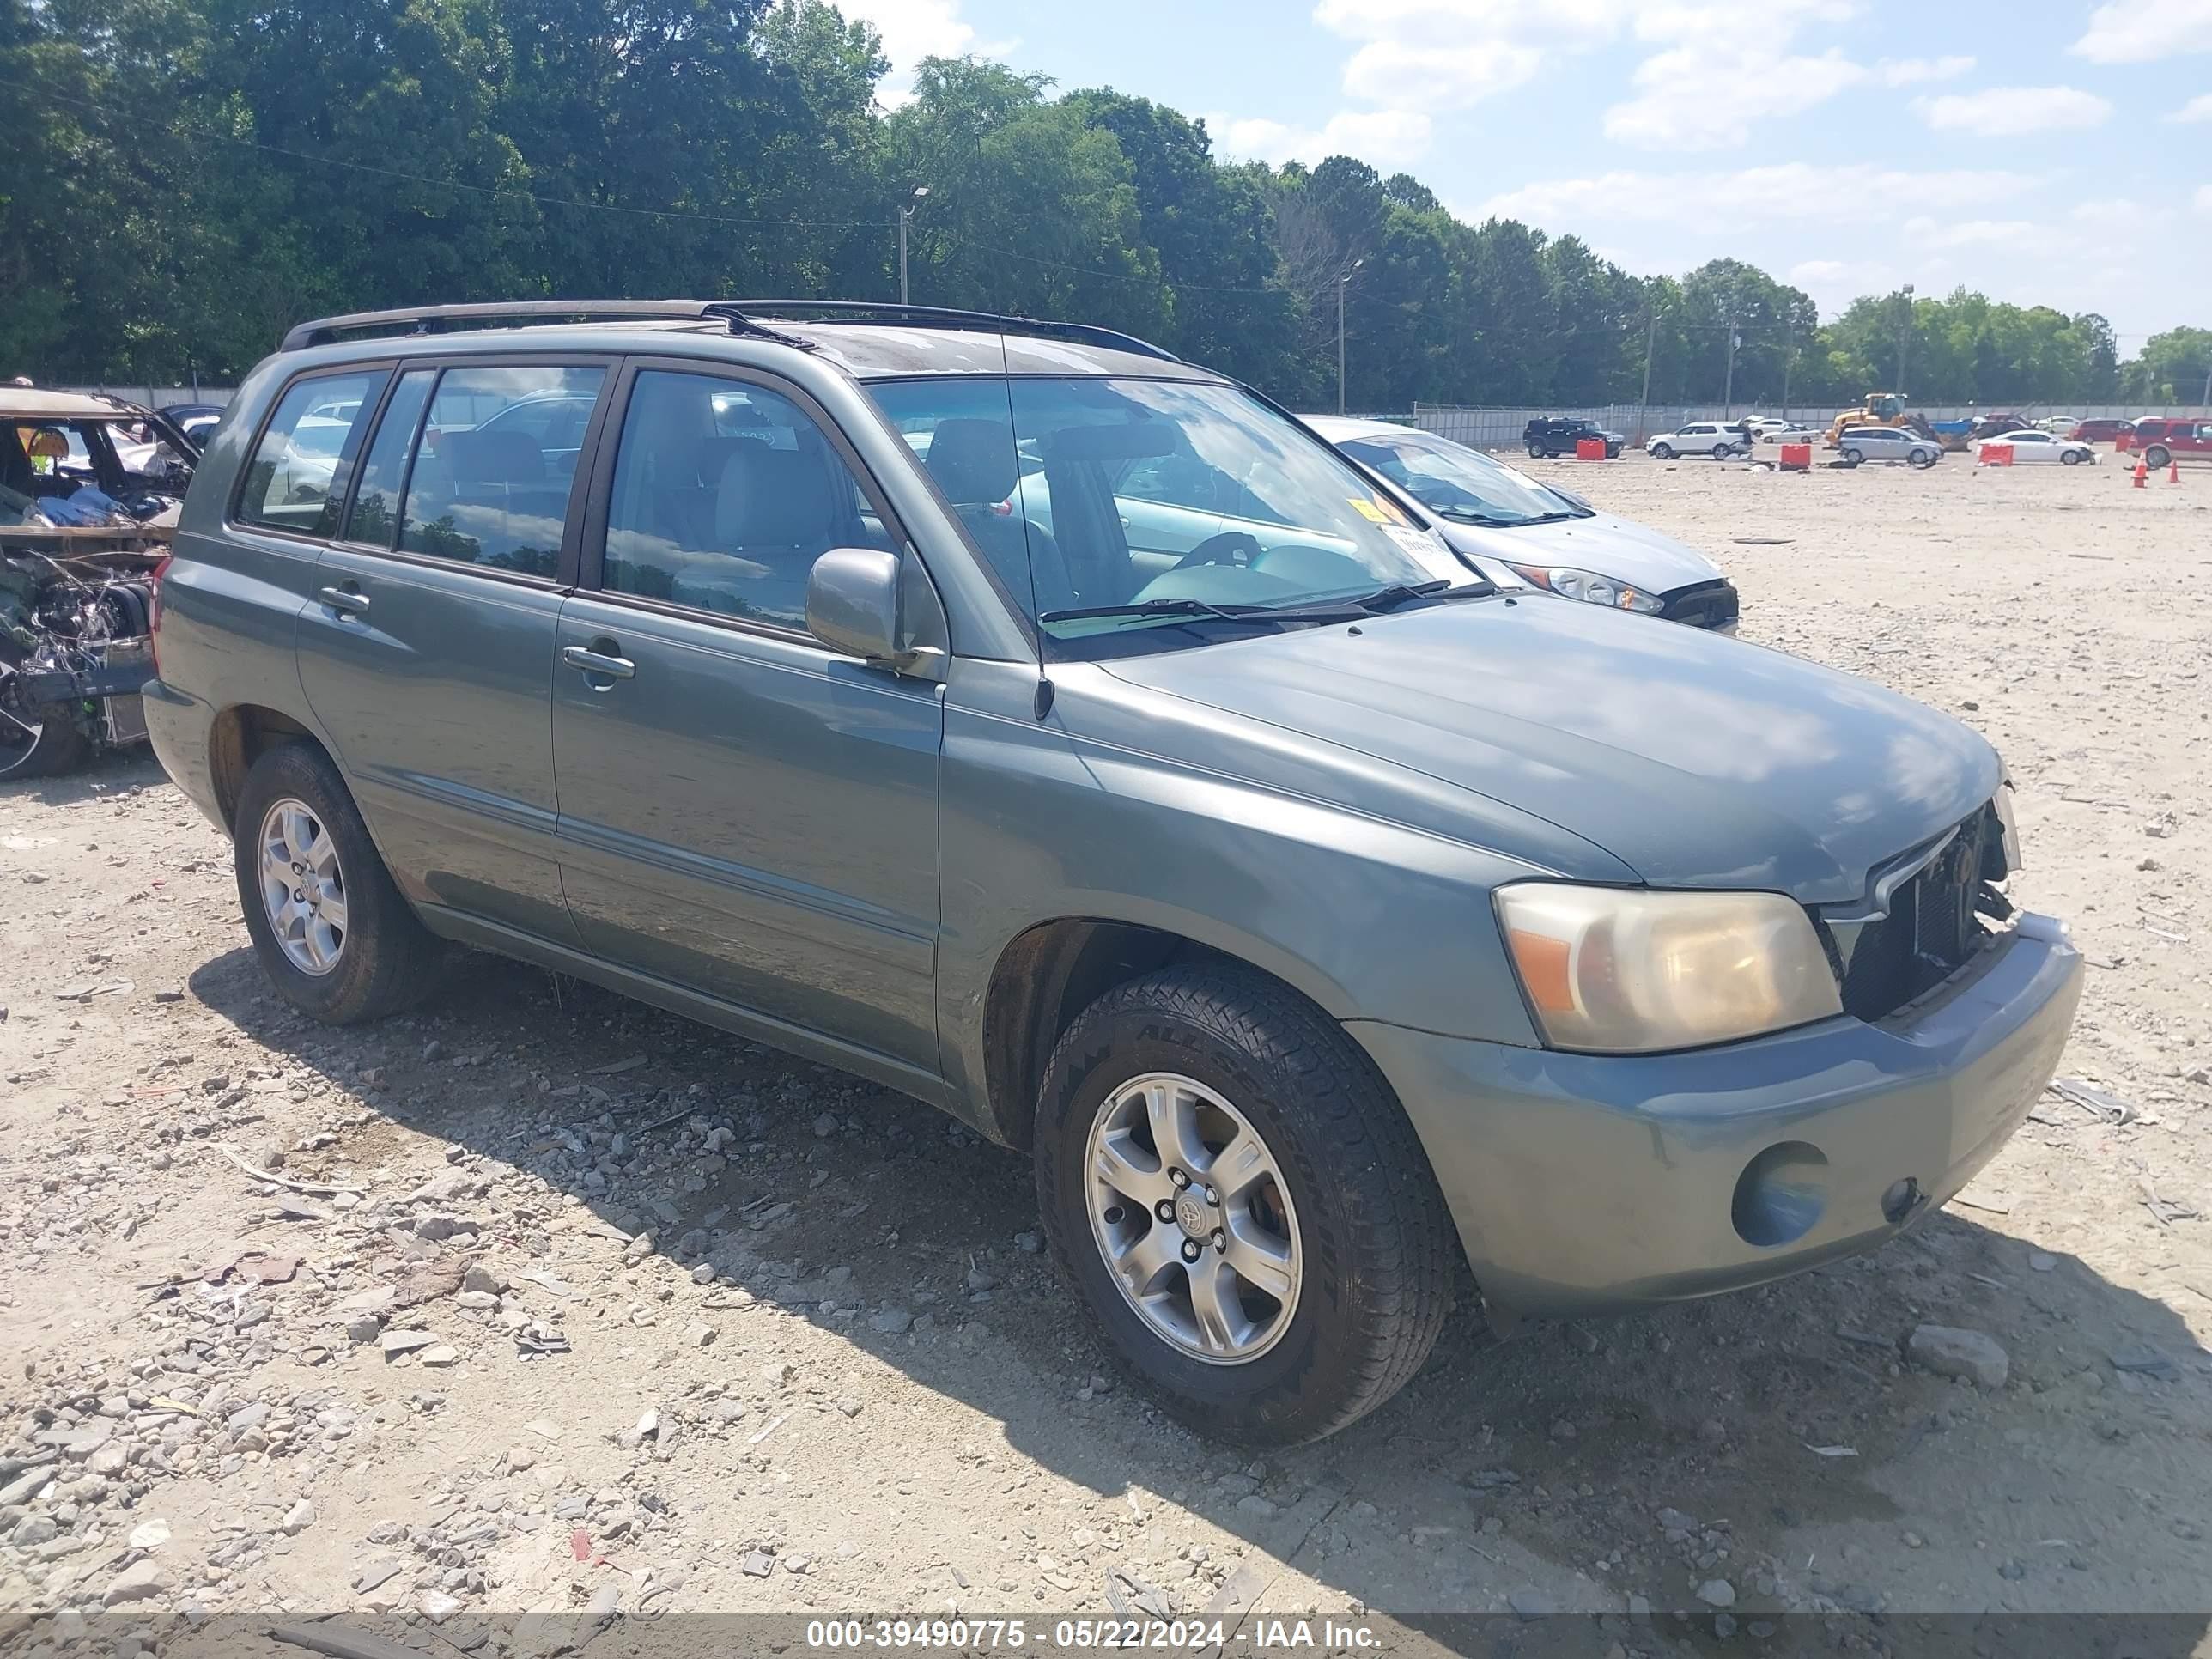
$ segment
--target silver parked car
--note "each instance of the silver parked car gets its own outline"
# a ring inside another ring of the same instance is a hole
[[[1848,427],[1838,435],[1838,447],[1840,459],[1850,467],[1875,461],[1907,464],[1920,470],[1935,465],[1944,453],[1942,445],[1904,428],[1875,425]]]
[[[1085,326],[904,307],[654,301],[437,307],[306,323],[248,377],[193,482],[161,589],[147,721],[169,775],[232,839],[246,928],[275,991],[318,1020],[373,1019],[432,994],[447,941],[538,963],[909,1092],[1028,1158],[1052,1253],[1100,1340],[1166,1408],[1207,1434],[1269,1444],[1322,1436],[1381,1406],[1421,1367],[1469,1274],[1492,1320],[1650,1305],[1765,1282],[1883,1243],[1954,1195],[2011,1135],[2054,1070],[2080,991],[2082,961],[2055,921],[2017,914],[2001,890],[2018,854],[2003,765],[1982,738],[1937,711],[1780,652],[1483,581],[1422,526],[1412,501],[1248,389],[1139,341]],[[276,484],[299,423],[352,400],[337,471]],[[1137,499],[1211,520],[1181,551],[1123,522]],[[590,402],[575,444],[499,410],[547,398]]]
[[[1393,423],[1328,416],[1304,416],[1305,422],[1348,457],[1412,496],[1452,550],[1493,578],[1500,567],[1534,586],[1574,599],[1733,633],[1739,623],[1738,592],[1717,566],[1702,554],[1659,532],[1598,510],[1577,495],[1543,483],[1490,456],[1437,434]]]

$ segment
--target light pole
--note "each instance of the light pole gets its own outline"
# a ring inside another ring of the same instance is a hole
[[[1346,295],[1351,276],[1364,264],[1364,258],[1357,259],[1340,276],[1337,284],[1337,319],[1338,414],[1340,417],[1346,414],[1346,330],[1345,320]]]
[[[899,208],[898,248],[900,302],[902,306],[908,302],[908,249],[909,223],[915,209],[914,204],[929,194],[929,186],[924,185],[915,188],[911,203]]]
[[[1912,283],[1905,283],[1902,289],[1903,309],[1899,334],[1898,365],[1895,391],[1900,398],[1905,398],[1905,373],[1915,289]]]

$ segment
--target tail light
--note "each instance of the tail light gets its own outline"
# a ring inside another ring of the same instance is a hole
[[[149,611],[149,648],[155,678],[160,676],[159,635],[162,616],[161,593],[165,579],[174,560],[173,553],[163,556],[151,573]]]

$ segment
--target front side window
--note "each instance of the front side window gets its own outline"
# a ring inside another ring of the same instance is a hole
[[[808,582],[815,560],[833,548],[857,546],[890,550],[890,539],[849,468],[813,419],[791,398],[772,390],[687,372],[647,370],[637,375],[623,422],[612,483],[601,586],[606,590],[803,630]]]
[[[358,446],[362,411],[384,384],[381,369],[305,377],[287,387],[263,431],[244,475],[236,516],[241,523],[312,535],[333,534],[345,487],[344,471]]]
[[[1487,526],[1507,527],[1591,516],[1590,509],[1580,507],[1522,473],[1449,440],[1410,432],[1388,434],[1348,441],[1339,446],[1344,453],[1393,482],[1441,518]]]
[[[868,392],[910,441],[987,556],[1004,574],[1017,557],[1025,568],[1008,584],[1059,654],[1097,654],[1100,642],[1146,635],[1146,649],[1161,649],[1226,623],[1248,635],[1255,625],[1310,625],[1389,588],[1467,584],[1469,574],[1434,537],[1413,525],[1389,494],[1303,428],[1234,386],[1187,382],[1092,377],[1024,377],[1004,380],[872,382]],[[975,402],[975,414],[957,419],[937,413],[955,397]],[[926,447],[914,428],[934,419]]]
[[[555,399],[589,406],[598,395],[605,372],[599,367],[529,366],[453,368],[443,373],[433,394],[408,480],[398,544],[403,550],[438,558],[549,578],[556,574],[576,453],[548,443],[560,435],[532,421],[540,404]]]

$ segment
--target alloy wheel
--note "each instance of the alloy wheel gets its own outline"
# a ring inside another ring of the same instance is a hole
[[[1216,1364],[1240,1364],[1257,1358],[1280,1340],[1295,1316],[1302,1281],[1302,1255],[1297,1218],[1276,1159],[1248,1116],[1219,1093],[1185,1075],[1159,1072],[1134,1078],[1121,1085],[1098,1109],[1087,1139],[1085,1199],[1093,1238],[1124,1298],[1153,1334],[1189,1357]]]
[[[264,910],[275,939],[293,967],[318,978],[337,968],[344,945],[348,921],[344,879],[331,834],[317,812],[298,799],[286,797],[273,802],[264,818],[260,834],[260,885]]]

